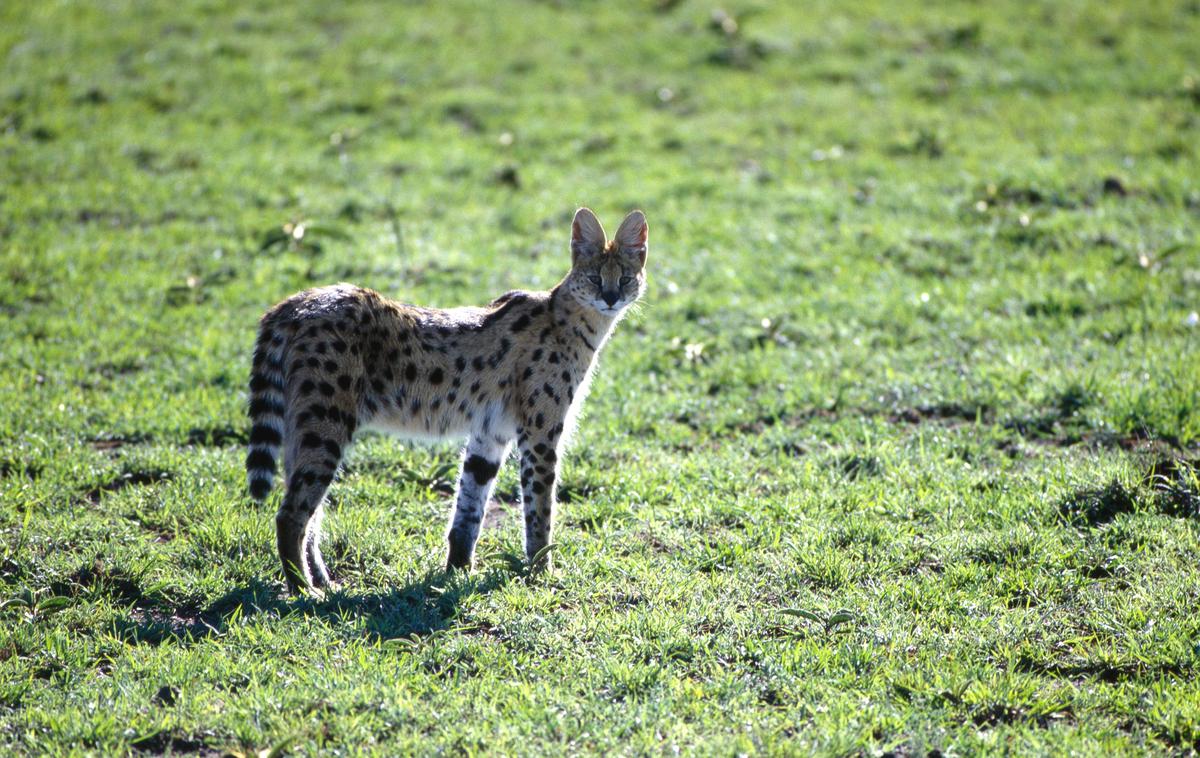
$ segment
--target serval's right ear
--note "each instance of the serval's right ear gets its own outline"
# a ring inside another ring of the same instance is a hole
[[[598,219],[590,209],[584,207],[577,210],[572,224],[571,247],[573,265],[584,259],[601,253],[605,248],[607,240],[603,229]]]
[[[643,266],[646,261],[648,237],[648,227],[644,213],[639,210],[634,210],[627,215],[618,229],[614,238],[617,251],[621,254],[637,261],[639,266]]]

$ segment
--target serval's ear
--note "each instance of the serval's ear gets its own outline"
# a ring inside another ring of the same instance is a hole
[[[639,210],[634,210],[625,217],[616,234],[615,241],[618,252],[629,257],[634,257],[639,261],[639,265],[644,265],[648,248],[648,227],[644,213]]]
[[[571,248],[573,265],[580,260],[600,253],[605,249],[606,243],[605,233],[598,219],[590,209],[585,207],[577,210],[572,225]]]

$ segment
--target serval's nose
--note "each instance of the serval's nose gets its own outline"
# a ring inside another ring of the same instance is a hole
[[[620,299],[620,293],[616,291],[602,291],[602,298],[607,305],[611,307],[615,305]]]

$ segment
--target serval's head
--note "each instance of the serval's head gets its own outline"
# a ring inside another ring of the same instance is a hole
[[[624,219],[612,240],[607,239],[603,228],[594,213],[586,208],[580,208],[574,216],[571,239],[572,269],[566,280],[566,290],[582,305],[610,317],[619,315],[640,297],[645,287],[644,267],[648,249],[648,228],[644,214],[639,210],[632,211]]]

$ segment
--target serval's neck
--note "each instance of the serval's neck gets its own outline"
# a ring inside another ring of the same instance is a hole
[[[606,315],[580,303],[566,291],[561,283],[551,291],[550,308],[554,323],[564,339],[579,343],[580,353],[591,360],[603,346],[617,320],[616,315]]]

